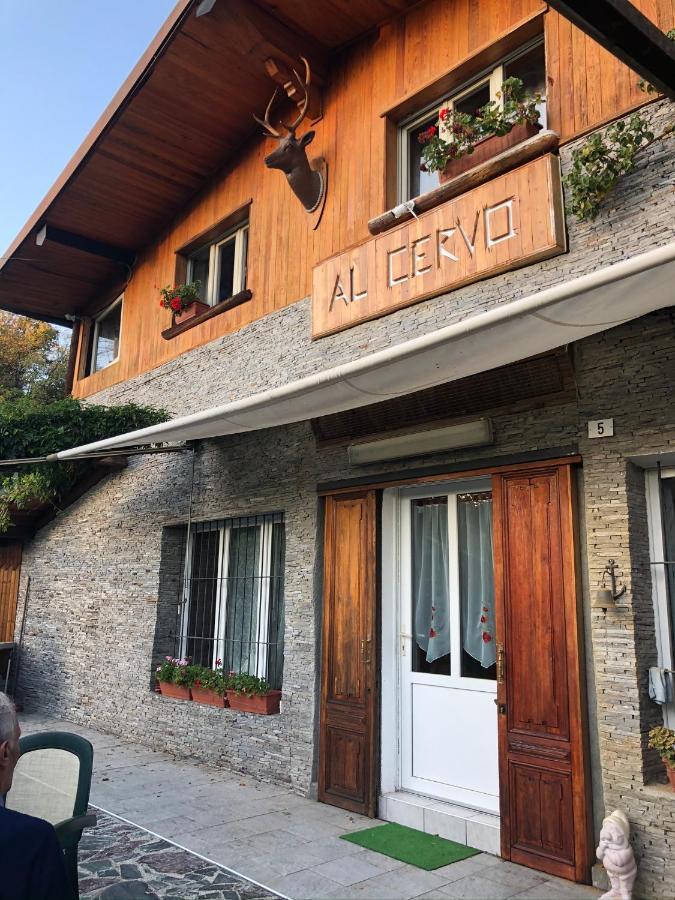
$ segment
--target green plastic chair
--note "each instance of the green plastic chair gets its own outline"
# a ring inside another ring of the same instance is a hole
[[[41,732],[20,738],[21,754],[14,772],[12,787],[6,798],[7,808],[46,820],[53,825],[64,854],[75,897],[79,899],[78,870],[78,846],[84,827],[96,826],[96,816],[87,814],[93,766],[93,747],[89,741],[78,735],[65,732]]]

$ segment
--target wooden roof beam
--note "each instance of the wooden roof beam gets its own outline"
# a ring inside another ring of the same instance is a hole
[[[196,9],[196,16],[202,18],[209,14],[220,15],[222,22],[227,23],[228,40],[232,40],[243,56],[248,56],[259,61],[262,72],[266,71],[265,63],[271,57],[279,58],[288,66],[297,68],[301,55],[309,59],[314,84],[320,88],[328,82],[328,71],[326,63],[327,50],[312,37],[288,26],[249,0],[203,0]]]
[[[94,240],[57,227],[45,224],[36,235],[36,245],[42,247],[46,241],[66,246],[128,266],[132,266],[137,255],[134,251]]]
[[[628,0],[551,0],[548,5],[618,58],[666,96],[675,99],[675,42],[669,40],[659,28],[645,16]]]

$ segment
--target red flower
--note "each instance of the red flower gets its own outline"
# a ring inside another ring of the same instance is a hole
[[[483,607],[483,612],[489,612],[488,607]]]
[[[482,638],[483,642],[487,643],[491,642],[492,638],[490,634],[489,633],[484,631],[482,634]]]
[[[432,628],[430,628],[429,635],[430,638],[434,638],[437,636],[437,632]]]
[[[480,618],[480,622],[484,624],[487,622],[487,617],[484,615],[483,614]]]
[[[450,113],[449,109],[445,108],[442,108],[439,113],[439,117],[441,121],[444,121],[449,117]]]
[[[170,302],[171,309],[175,311],[180,311],[181,307],[181,301],[179,297],[173,297]]]

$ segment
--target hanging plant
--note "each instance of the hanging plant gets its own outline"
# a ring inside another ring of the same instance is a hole
[[[474,115],[447,108],[439,110],[439,125],[432,125],[419,134],[418,140],[423,146],[421,153],[423,171],[442,172],[449,162],[473,153],[477,144],[490,137],[507,135],[516,125],[525,124],[537,125],[539,118],[538,105],[543,97],[538,93],[526,93],[522,80],[512,77],[503,82],[501,90],[497,95],[498,100],[493,100],[476,110]]]
[[[566,212],[573,214],[581,221],[592,221],[597,217],[602,203],[615,186],[619,178],[635,169],[637,154],[655,142],[666,138],[675,132],[675,122],[669,122],[659,135],[655,135],[646,119],[637,112],[628,118],[617,122],[608,127],[604,133],[597,132],[588,138],[572,152],[572,165],[568,174],[564,176],[563,182],[570,195]],[[656,89],[650,84],[640,80],[639,87],[647,93],[656,93]],[[665,33],[670,40],[675,40],[675,28]]]

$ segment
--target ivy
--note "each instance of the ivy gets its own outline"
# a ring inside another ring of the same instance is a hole
[[[617,122],[607,128],[604,133],[596,132],[572,152],[572,167],[562,181],[570,194],[567,211],[582,221],[592,221],[597,217],[602,203],[615,186],[620,177],[634,170],[636,157],[639,152],[658,140],[664,139],[675,132],[675,122],[669,122],[658,136],[653,133],[647,120],[637,112],[628,118]],[[639,88],[649,94],[657,92],[654,87],[644,81],[639,81]],[[670,40],[675,40],[675,28],[665,33]]]
[[[115,407],[84,404],[73,398],[66,398],[43,406],[26,397],[0,404],[0,459],[17,459],[38,457],[165,421],[167,416],[166,412],[132,404]],[[94,464],[89,461],[20,465],[6,475],[0,468],[0,533],[8,531],[11,526],[11,508],[25,509],[36,503],[57,503]]]

